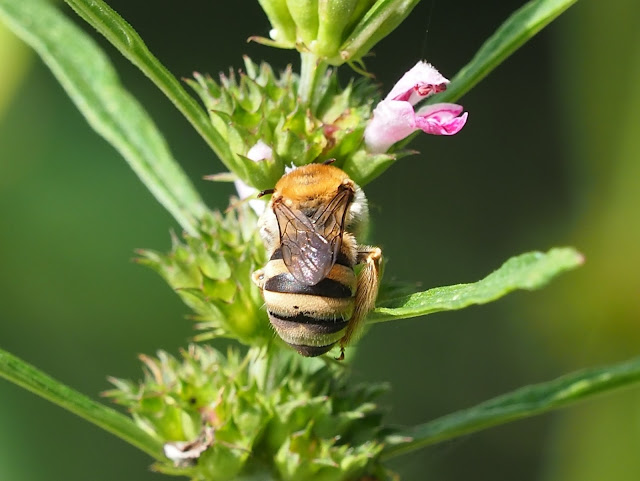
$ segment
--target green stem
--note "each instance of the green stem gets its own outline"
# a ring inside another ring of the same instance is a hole
[[[27,363],[0,348],[0,376],[48,400],[111,433],[148,454],[157,460],[165,460],[162,449],[162,443],[142,430],[128,417],[102,404],[95,402],[86,396],[63,384]]]
[[[328,64],[320,60],[315,54],[307,52],[301,52],[301,66],[300,79],[298,89],[298,94],[301,104],[308,107],[312,104],[314,93],[320,79],[324,74],[328,68]]]
[[[140,36],[122,17],[101,0],[65,0],[77,14],[96,29],[130,61],[137,67],[161,90],[192,125],[222,161],[226,163],[231,154],[227,143],[217,130],[213,127],[206,113],[186,91],[178,80],[158,60],[149,50]]]

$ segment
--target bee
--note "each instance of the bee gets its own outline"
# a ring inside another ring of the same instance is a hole
[[[260,195],[273,194],[265,211],[257,222],[269,259],[265,267],[254,272],[252,280],[262,291],[270,322],[281,339],[302,355],[310,357],[322,355],[339,342],[341,350],[340,360],[344,358],[344,349],[358,332],[366,315],[374,306],[378,290],[382,254],[380,248],[358,245],[355,235],[365,226],[368,219],[367,203],[363,191],[342,170],[327,163],[302,166],[284,175],[276,184],[274,189],[263,191]],[[356,276],[355,265],[363,265]]]

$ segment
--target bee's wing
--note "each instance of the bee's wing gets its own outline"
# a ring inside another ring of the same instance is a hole
[[[315,285],[326,277],[334,264],[341,247],[342,236],[344,228],[344,219],[350,199],[350,192],[339,192],[324,209],[320,209],[312,219],[305,216],[302,212],[292,209],[281,203],[274,204],[274,211],[279,224],[281,245],[283,261],[294,278],[305,285]]]
[[[301,212],[289,208],[282,203],[277,203],[274,207],[274,211],[279,224],[282,255],[283,261],[294,278],[305,285],[314,285],[325,278],[333,263],[333,255],[331,247],[327,240],[316,231],[313,223]]]
[[[328,203],[324,209],[319,209],[313,217],[312,220],[316,230],[318,232],[331,243],[337,242],[334,253],[336,255],[338,254],[343,233],[347,209],[353,197],[353,193],[348,190],[342,190]]]

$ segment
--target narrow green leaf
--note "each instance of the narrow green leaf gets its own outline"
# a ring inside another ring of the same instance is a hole
[[[478,282],[436,288],[402,297],[379,300],[377,308],[368,316],[368,322],[373,323],[415,317],[441,311],[462,309],[473,304],[484,304],[495,300],[517,289],[533,290],[542,287],[558,274],[578,266],[583,262],[583,255],[571,248],[555,248],[546,253],[538,252],[526,253],[509,259],[497,270]]]
[[[436,96],[433,101],[438,102],[453,102],[461,97],[472,88],[516,50],[578,0],[532,0],[512,14],[482,46],[471,61],[456,74],[445,92]]]
[[[173,215],[183,228],[193,235],[197,234],[197,220],[206,210],[205,205],[189,180],[173,158],[162,136],[149,116],[133,97],[121,85],[115,71],[107,58],[95,42],[63,15],[49,2],[41,0],[0,0],[0,16],[14,32],[35,50],[52,71],[91,126],[120,152],[139,177],[160,203]]]
[[[164,460],[162,443],[148,434],[137,426],[130,418],[102,404],[95,402],[86,396],[63,384],[18,358],[5,351],[0,349],[0,376],[75,414],[122,439],[158,460]]]
[[[579,371],[548,382],[524,387],[512,392],[495,398],[468,409],[452,413],[421,425],[394,433],[387,438],[385,448],[382,454],[383,458],[389,458],[433,444],[475,432],[493,426],[555,410],[601,393],[608,392],[620,387],[629,386],[640,381],[640,357],[625,362],[608,366]]]
[[[180,82],[159,61],[149,50],[144,42],[132,26],[102,0],[64,0],[79,15],[109,41],[126,58],[146,75],[168,98],[192,125],[222,161],[226,163],[231,156],[228,146],[224,139],[211,123],[206,113],[198,104],[193,97],[189,95]]]

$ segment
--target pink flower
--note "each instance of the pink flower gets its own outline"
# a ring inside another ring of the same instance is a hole
[[[366,146],[371,153],[384,153],[395,143],[403,139],[415,131],[420,130],[433,135],[453,135],[460,131],[465,124],[468,116],[466,112],[462,114],[463,108],[457,104],[443,103],[428,105],[415,111],[413,106],[422,100],[432,95],[446,90],[446,86],[449,81],[428,63],[420,61],[405,74],[394,86],[385,99],[378,104],[373,112],[373,116],[366,128],[364,136]]]

